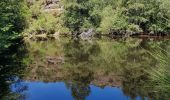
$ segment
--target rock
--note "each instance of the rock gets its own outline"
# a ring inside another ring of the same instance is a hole
[[[46,57],[47,63],[50,64],[57,65],[55,64],[60,64],[64,63],[64,58],[62,57]]]
[[[57,0],[45,0],[43,3],[42,9],[44,9],[42,11],[44,12],[51,13],[55,16],[56,16],[60,15],[63,11],[63,7],[58,3],[61,1]]]
[[[26,0],[26,1],[28,5],[29,6],[33,5],[35,1],[36,3],[36,0],[35,0]]]
[[[46,9],[55,9],[61,6],[58,4],[49,4],[51,5],[47,5],[43,8]]]
[[[87,32],[83,32],[80,34],[80,38],[83,40],[91,40],[93,38],[94,34],[93,29],[89,29]]]
[[[53,35],[54,38],[58,40],[59,40],[59,37],[60,33],[59,32],[55,32]]]
[[[34,41],[46,41],[47,39],[47,35],[45,34],[37,34],[39,35],[32,34],[34,35],[30,35],[29,38]]]
[[[45,0],[45,4],[48,5],[53,3],[53,1],[51,0]]]
[[[43,8],[48,9],[54,9],[60,7],[59,2],[59,0],[45,0],[45,2],[43,3],[45,7]]]
[[[58,0],[45,0],[46,5],[53,4],[55,3],[56,4],[60,1]]]

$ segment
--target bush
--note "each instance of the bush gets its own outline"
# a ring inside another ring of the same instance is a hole
[[[59,32],[63,33],[68,32],[68,30],[63,24],[63,22],[60,17],[60,12],[57,12],[57,8],[58,9],[57,7],[55,11],[53,11],[49,9],[44,9],[45,5],[46,7],[45,0],[38,0],[34,2],[33,2],[30,6],[28,2],[29,8],[29,15],[27,20],[29,21],[29,27],[25,29],[26,36],[28,34],[45,34],[49,35],[50,34],[54,34],[55,32]],[[45,11],[46,10],[48,11]]]
[[[15,40],[20,37],[20,35],[23,30],[26,26],[26,22],[25,18],[26,14],[27,14],[25,8],[26,10],[25,2],[22,0],[1,0],[0,3],[0,7],[1,5],[0,10],[0,51],[3,50],[7,49],[12,45],[14,45],[18,43]]]
[[[151,0],[145,1],[147,0],[109,0],[105,1],[101,0],[70,0],[63,0],[63,4],[65,9],[63,16],[63,19],[65,26],[69,28],[72,33],[76,32],[80,32],[90,28],[93,28],[102,33],[111,33],[116,31],[118,33],[123,33],[121,32],[128,33],[134,33],[132,34],[144,32],[147,33],[153,33],[157,34],[162,33],[167,33],[170,31],[169,22],[170,17],[170,13],[166,13],[170,11],[170,9],[169,9],[164,5],[168,2],[169,4],[169,0],[164,3],[165,1]]]

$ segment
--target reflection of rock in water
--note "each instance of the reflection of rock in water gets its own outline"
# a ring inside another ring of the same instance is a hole
[[[64,62],[64,57],[54,57],[48,56],[47,58],[46,56],[47,63],[50,64],[56,65],[57,64],[63,64]]]
[[[95,43],[91,43],[79,41],[72,41],[72,40],[68,42],[66,41],[63,46],[64,51],[64,64],[57,64],[63,61],[62,57],[54,56],[45,56],[43,60],[39,59],[39,55],[37,52],[34,58],[38,58],[38,60],[34,61],[35,63],[31,65],[31,71],[25,79],[33,81],[40,81],[49,82],[64,81],[68,87],[72,92],[73,97],[77,100],[84,100],[90,93],[90,89],[89,85],[92,84],[101,87],[110,86],[114,86],[121,87],[125,94],[131,97],[131,98],[135,98],[140,95],[143,98],[154,93],[152,93],[146,89],[150,88],[145,88],[145,84],[148,84],[148,74],[143,70],[147,70],[153,66],[155,66],[152,58],[148,54],[148,53],[139,46],[135,45],[127,45],[123,43],[116,43],[116,45],[111,45],[115,43],[107,43],[103,45],[100,45],[99,42]]]
[[[27,75],[25,77],[26,80],[35,81],[53,82],[60,80],[62,80],[63,76],[64,78],[65,73],[64,69],[60,66],[63,64],[63,58],[60,59],[55,57],[54,58],[52,57],[48,58],[50,57],[46,57],[44,62],[43,62],[40,60],[36,61],[34,64],[30,64],[30,65],[27,69],[26,71]]]
[[[46,52],[40,53],[34,52],[30,52],[32,56],[31,56],[33,60],[32,61],[27,68],[26,73],[27,73],[25,77],[26,80],[35,81],[41,81],[50,82],[63,81],[76,80],[75,78],[86,80],[83,75],[88,75],[88,71],[85,71],[89,69],[94,73],[94,78],[90,80],[90,83],[94,84],[98,86],[102,86],[103,87],[107,85],[114,86],[121,86],[122,76],[118,75],[117,76],[113,68],[111,72],[110,67],[107,67],[107,62],[104,61],[108,59],[106,59],[101,57],[100,53],[104,53],[101,50],[102,46],[97,42],[90,43],[83,41],[74,41],[72,40],[68,42],[64,42],[62,54],[56,55],[54,54],[56,53],[49,53],[53,55],[54,56],[50,56],[49,57],[48,52],[52,52],[50,51],[56,52],[56,44],[55,47],[50,47],[54,49],[49,50],[49,51],[43,48],[42,49]],[[73,71],[74,73],[82,72],[78,74],[75,74],[79,76],[74,77],[76,76],[72,76]],[[78,68],[80,67],[84,68],[84,71],[80,71],[83,69]],[[42,46],[46,47],[47,43],[46,45]],[[105,66],[103,70],[102,65],[103,67]],[[108,74],[108,70],[110,71]],[[111,55],[106,55],[109,56]],[[111,64],[110,62],[109,65]],[[81,78],[79,77],[82,76]]]

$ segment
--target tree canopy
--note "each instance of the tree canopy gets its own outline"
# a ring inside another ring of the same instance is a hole
[[[25,7],[24,5],[24,1],[22,0],[1,0],[0,3],[0,7],[1,5],[0,10],[0,50],[2,49],[6,49],[12,45],[15,44],[14,41],[15,40],[19,37],[20,37],[20,34],[25,27],[25,19],[24,15],[26,12],[24,8]]]
[[[162,33],[168,33],[170,30],[169,22],[170,16],[169,11],[170,11],[164,3],[165,1],[155,0],[104,0],[63,0],[63,4],[65,9],[63,16],[63,21],[64,19],[65,24],[70,30],[72,32],[85,30],[89,28],[94,28],[97,32],[106,33],[112,33],[114,32],[119,33],[127,33],[131,34],[140,33],[153,33],[157,34]]]

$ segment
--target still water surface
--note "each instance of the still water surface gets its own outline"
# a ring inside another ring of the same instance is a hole
[[[85,41],[73,40],[64,38],[56,41],[44,41],[42,42],[30,41],[21,47],[23,48],[16,49],[16,48],[11,51],[7,51],[0,56],[1,61],[0,62],[1,66],[0,75],[0,100],[169,100],[169,92],[163,90],[159,90],[154,86],[150,80],[149,73],[152,72],[152,69],[156,69],[158,63],[155,58],[151,55],[154,51],[169,50],[170,41],[155,41],[136,39],[118,40],[98,39],[91,41]],[[164,49],[160,50],[160,47]]]
[[[90,89],[87,94],[83,94],[83,93],[79,95],[79,97],[77,97],[73,95],[71,95],[72,93],[71,89],[67,87],[65,83],[61,82],[50,83],[36,82],[22,82],[19,84],[25,84],[27,86],[27,90],[21,93],[26,97],[23,97],[27,99],[25,100],[72,100],[76,99],[77,100],[79,98],[79,100],[84,100],[82,99],[91,100],[131,100],[131,98],[123,93],[122,89],[120,88],[115,87],[111,87],[107,86],[103,88],[98,87],[93,85],[89,85],[89,89]],[[17,89],[17,84],[13,84],[11,87],[11,90],[14,92],[18,92]],[[140,96],[138,96],[134,99],[137,100],[142,100]],[[147,100],[146,98],[145,100]]]

